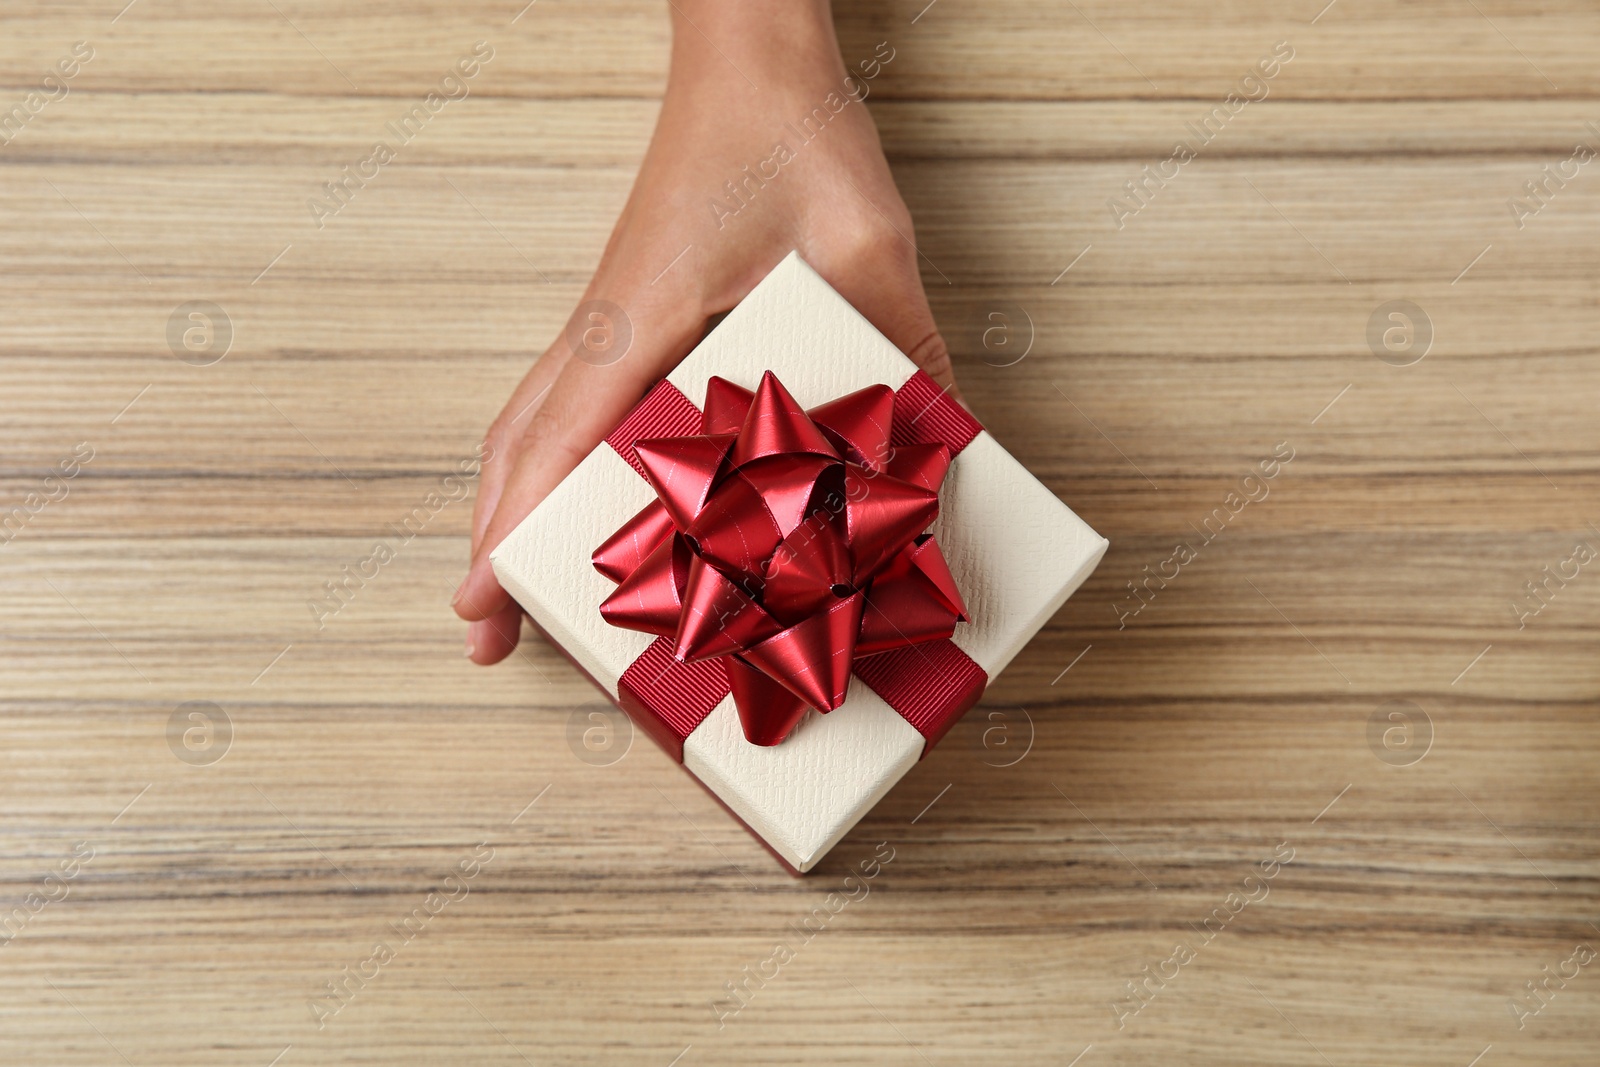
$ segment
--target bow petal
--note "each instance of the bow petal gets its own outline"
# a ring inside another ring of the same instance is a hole
[[[957,622],[964,619],[958,594],[955,607],[950,603],[938,578],[929,575],[929,570],[949,577],[936,544],[929,537],[921,545],[909,546],[895,557],[871,582],[856,648],[859,656],[952,636]],[[929,567],[930,557],[937,557],[937,562]]]
[[[671,515],[678,529],[686,530],[705,504],[734,440],[731,436],[702,436],[644,439],[634,443],[635,452],[644,468],[646,477]]]
[[[909,546],[903,553],[925,577],[931,582],[946,605],[962,622],[969,621],[969,616],[954,578],[949,570],[947,561],[932,535],[924,535],[918,539],[914,546]]]
[[[807,703],[762,671],[749,665],[739,655],[727,657],[727,676],[746,739],[757,746],[771,747],[784,741],[809,709]]]
[[[814,514],[791,533],[774,553],[763,574],[762,599],[769,612],[782,621],[793,624],[855,591],[850,584],[851,566],[848,548],[837,527],[826,512]]]
[[[713,376],[708,379],[705,405],[702,417],[702,433],[709,435],[737,434],[741,429],[754,397],[754,393],[732,382],[717,376]]]
[[[784,454],[759,459],[739,469],[738,475],[757,490],[782,535],[787,537],[811,511],[820,506],[828,491],[827,480],[843,487],[843,464],[825,457],[805,454]],[[824,479],[829,473],[835,473],[837,477]]]
[[[735,465],[740,466],[762,457],[787,453],[808,453],[839,459],[838,453],[772,372],[768,371],[763,375],[734,447],[732,458]]]
[[[941,485],[950,465],[951,459],[949,448],[945,444],[936,442],[901,445],[894,448],[888,464],[888,473],[897,478],[937,492]]]
[[[720,484],[685,531],[695,553],[728,572],[754,579],[760,575],[765,562],[775,551],[782,539],[782,532],[757,489],[737,472]]]
[[[825,433],[846,458],[877,473],[884,473],[891,453],[890,442],[895,395],[889,386],[880,384],[864,388],[809,410],[808,415]]]
[[[748,649],[743,654],[746,660],[817,710],[825,712],[835,709],[845,701],[865,596],[857,592],[825,612],[815,615]]]
[[[847,467],[845,492],[847,528],[853,562],[853,581],[859,586],[869,579],[909,541],[926,528],[938,514],[938,497],[935,491],[886,475],[864,477],[859,468]]]
[[[682,595],[690,566],[691,556],[682,537],[674,536],[658,545],[600,606],[601,614],[611,626],[664,636],[673,636],[677,631],[682,608]]]
[[[673,520],[660,499],[652,501],[602,544],[592,555],[592,562],[599,572],[614,582],[622,582],[635,571],[647,556],[674,532]]]
[[[682,662],[694,662],[736,652],[777,633],[782,628],[764,610],[734,584],[699,557],[693,557],[689,565],[688,577],[683,596],[683,609],[674,634],[675,642],[674,657]]]

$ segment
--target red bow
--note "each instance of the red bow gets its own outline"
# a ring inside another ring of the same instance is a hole
[[[886,385],[875,385],[805,411],[769,370],[754,393],[716,376],[709,380],[699,435],[646,438],[632,442],[640,466],[659,496],[594,551],[593,563],[619,587],[599,608],[611,625],[670,638],[678,662],[723,658],[745,735],[753,744],[774,746],[786,738],[809,706],[825,713],[843,704],[856,658],[950,637],[957,621],[967,621],[964,604],[936,542],[923,532],[938,514],[938,489],[950,464],[950,448],[941,443],[889,446],[896,394]]]

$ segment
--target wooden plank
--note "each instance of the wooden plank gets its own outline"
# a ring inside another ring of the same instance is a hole
[[[308,96],[279,93],[133,92],[111,87],[73,90],[69,106],[47,108],[5,147],[0,162],[88,163],[162,166],[177,157],[218,165],[262,164],[307,166],[319,181],[337,177],[341,167],[364,157],[406,107],[390,98]],[[1600,110],[1590,98],[1475,100],[1471,109],[1436,100],[1330,101],[1267,97],[1231,120],[1204,149],[1205,158],[1363,156],[1387,162],[1412,156],[1467,158],[1501,155],[1526,157],[1538,165],[1566,158],[1577,141],[1595,137],[1586,124],[1600,121]],[[915,100],[871,95],[867,100],[890,160],[1009,159],[1124,160],[1140,165],[1165,159],[1178,139],[1196,140],[1185,124],[1203,121],[1214,102],[1194,100]],[[459,101],[406,145],[400,163],[406,166],[618,167],[630,175],[642,157],[659,105],[654,98],[530,98],[485,94]],[[781,115],[773,116],[774,137],[783,135]]]
[[[1283,40],[1296,56],[1272,83],[1282,98],[1384,100],[1593,96],[1599,83],[1592,61],[1593,10],[1577,0],[1542,5],[1537,10],[1506,2],[1464,5],[1438,0],[1396,8],[1346,0],[1318,16],[1318,3],[1289,8],[1262,0],[1218,6],[1193,0],[1145,12],[1101,1],[1042,9],[1022,0],[976,5],[940,3],[923,13],[920,0],[839,10],[841,53],[852,66],[886,40],[896,51],[877,88],[885,98],[1152,99],[1180,97],[1217,102]],[[82,89],[116,86],[155,93],[204,87],[219,92],[285,91],[318,96],[415,96],[427,93],[457,58],[482,39],[495,48],[481,91],[514,96],[646,96],[658,94],[664,81],[668,27],[663,9],[645,0],[602,0],[581,6],[535,5],[512,23],[522,5],[512,2],[440,5],[422,0],[382,6],[383,33],[373,33],[368,12],[350,4],[331,9],[303,2],[263,6],[236,0],[227,4],[135,7],[113,25],[103,6],[79,5],[75,15],[25,7],[10,16],[0,64],[19,85],[39,77],[78,38],[92,41],[97,55],[79,76]],[[175,40],[198,64],[171,62]]]

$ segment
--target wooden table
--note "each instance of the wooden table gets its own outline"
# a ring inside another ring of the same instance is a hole
[[[1599,419],[1600,168],[1568,162],[1579,142],[1600,148],[1599,18],[1587,3],[1246,4],[878,0],[838,6],[845,56],[895,47],[871,104],[927,254],[929,291],[975,409],[1003,443],[1113,543],[1098,571],[953,733],[806,880],[793,880],[642,736],[586,763],[575,755],[595,694],[538,642],[492,671],[467,665],[447,598],[463,567],[470,503],[447,500],[321,629],[309,605],[440,488],[580,294],[643,153],[664,79],[668,27],[657,0],[343,3],[20,2],[0,14],[3,108],[18,105],[83,40],[94,55],[0,146],[0,511],[24,507],[0,553],[4,773],[0,777],[0,1059],[6,1064],[1081,1064],[1580,1064],[1600,1053],[1600,892],[1597,882],[1600,578]],[[305,205],[481,39],[496,51],[473,85],[320,230]],[[883,841],[895,858],[811,940],[793,932]],[[1254,103],[1225,103],[1282,41],[1294,52]],[[1176,141],[1221,107],[1193,160],[1168,165]],[[1294,455],[1269,482],[1243,482],[1276,448]],[[731,1013],[725,984],[765,972]]]

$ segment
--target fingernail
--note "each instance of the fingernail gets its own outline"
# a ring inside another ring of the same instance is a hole
[[[469,636],[465,642],[464,651],[465,658],[471,659],[475,652],[475,645]]]
[[[451,604],[453,608],[459,605],[463,598],[467,579],[463,579],[462,583],[456,589],[452,597]]]

